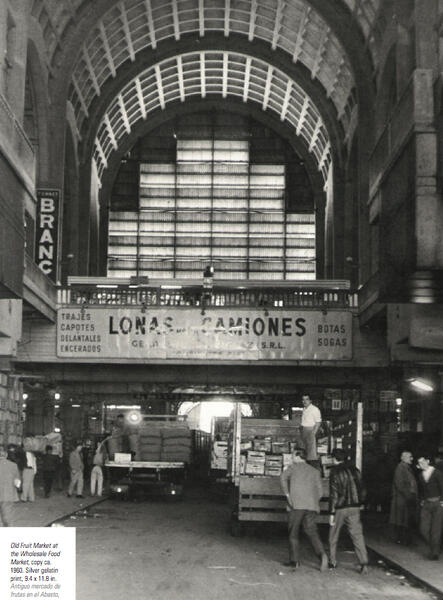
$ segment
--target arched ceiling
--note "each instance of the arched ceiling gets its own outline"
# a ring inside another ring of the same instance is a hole
[[[276,113],[280,120],[289,124],[304,141],[306,146],[312,154],[320,172],[326,180],[331,157],[331,149],[327,131],[320,114],[312,101],[302,88],[283,72],[262,60],[240,53],[224,51],[203,51],[187,53],[169,58],[152,65],[131,80],[109,104],[98,128],[95,143],[94,156],[100,177],[107,166],[110,154],[118,148],[120,140],[131,132],[140,120],[145,120],[151,112],[162,109],[172,102],[183,102],[194,97],[204,98],[217,96],[221,98],[235,97],[244,102],[258,103],[262,109]]]
[[[79,54],[73,71],[70,98],[76,117],[79,131],[88,114],[91,103],[100,93],[105,82],[116,75],[117,69],[127,61],[134,61],[137,53],[146,48],[155,49],[160,42],[169,39],[178,41],[186,34],[194,33],[202,37],[212,32],[222,32],[226,38],[233,34],[247,36],[248,40],[260,39],[269,43],[273,49],[279,49],[289,54],[294,62],[300,61],[323,86],[327,95],[335,105],[338,117],[346,129],[355,100],[352,96],[354,81],[349,61],[336,35],[306,0],[178,0],[174,1],[144,0],[124,0],[107,11],[86,38]]]
[[[32,13],[42,26],[49,62],[56,68],[62,68],[63,43],[75,29],[86,31],[72,56],[69,71],[71,79],[69,98],[79,137],[88,121],[94,101],[103,95],[108,107],[100,125],[95,143],[95,157],[100,176],[106,167],[110,155],[124,135],[130,132],[136,122],[155,109],[162,109],[169,103],[198,95],[203,99],[207,95],[236,96],[247,102],[259,103],[264,110],[274,111],[282,121],[291,125],[314,157],[325,180],[331,159],[331,147],[325,125],[313,101],[296,82],[272,64],[272,58],[260,60],[260,52],[252,49],[245,54],[234,51],[236,37],[240,36],[252,43],[258,40],[272,50],[289,55],[293,63],[300,63],[323,88],[325,98],[329,99],[346,138],[355,123],[356,109],[356,84],[351,64],[357,69],[354,57],[347,55],[341,41],[344,35],[340,19],[335,19],[333,12],[339,8],[344,19],[355,23],[355,30],[349,34],[364,41],[375,58],[378,18],[382,0],[93,0],[33,0]],[[172,46],[183,38],[201,39],[215,32],[226,40],[220,51],[193,52],[181,55],[177,46],[177,56],[163,60],[153,58],[159,46]],[[105,87],[138,58],[141,52],[151,50],[149,67],[122,88],[115,98],[105,92]]]
[[[41,25],[46,43],[48,63],[53,67],[57,66],[57,58],[63,48],[66,34],[78,24],[84,15],[88,19],[92,4],[90,0],[32,0],[31,12]],[[355,22],[372,54],[375,66],[377,63],[378,29],[377,18],[384,0],[341,0],[350,11]],[[267,8],[268,14],[277,12],[279,7],[285,11],[287,6],[310,6],[308,1],[248,0],[220,0],[211,2],[214,11],[237,9],[249,14],[257,16],[259,6]],[[166,5],[172,8],[173,0],[143,0],[143,2],[133,0],[129,2],[123,2],[126,11],[136,4],[144,4],[149,12],[149,7],[153,12]],[[94,0],[95,5],[108,9],[121,4],[121,0]],[[210,6],[205,0],[186,1],[189,8],[198,3],[198,12],[205,11],[205,6]],[[185,6],[185,2],[178,0],[177,7],[180,12],[180,5]],[[326,3],[333,0],[320,0]]]

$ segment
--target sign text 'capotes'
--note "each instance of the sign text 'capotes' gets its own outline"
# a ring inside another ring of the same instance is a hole
[[[111,359],[132,359],[238,360],[352,360],[352,314],[346,311],[323,311],[271,310],[265,314],[261,311],[242,309],[206,309],[203,315],[200,310],[188,308],[149,308],[144,310],[133,307],[104,307],[82,308],[63,308],[58,310],[57,333],[57,354],[61,357]]]

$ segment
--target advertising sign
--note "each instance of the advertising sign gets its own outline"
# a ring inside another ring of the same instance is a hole
[[[58,227],[59,217],[60,191],[53,189],[39,189],[37,192],[37,210],[36,233],[36,262],[42,272],[56,282],[57,276]]]
[[[204,314],[197,308],[179,308],[155,307],[149,308],[96,306],[88,308],[67,307],[58,309],[57,328],[57,355],[61,357],[97,359],[147,359],[214,360],[352,360],[352,313],[345,311],[270,310],[266,315],[263,311],[241,309],[206,309]]]

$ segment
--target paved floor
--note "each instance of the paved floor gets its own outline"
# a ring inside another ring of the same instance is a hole
[[[366,540],[369,548],[375,552],[375,561],[383,561],[388,569],[394,567],[413,577],[418,581],[426,584],[439,597],[443,598],[443,557],[437,562],[426,559],[426,548],[423,542],[417,537],[412,546],[406,547],[395,544],[387,534],[387,518],[383,515],[364,515]],[[82,520],[82,511],[93,505],[100,503],[103,499],[87,495],[83,498],[68,498],[65,492],[56,491],[47,499],[43,497],[42,488],[37,488],[35,502],[20,502],[15,505],[16,513],[15,525],[19,527],[28,526],[50,526],[53,522],[72,514],[72,524],[75,525],[75,519]]]
[[[419,535],[415,536],[410,546],[404,546],[394,543],[389,534],[388,519],[386,515],[369,514],[365,516],[367,545],[378,555],[379,560],[385,560],[387,564],[391,564],[406,573],[411,575],[419,582],[424,583],[440,597],[443,598],[443,550],[439,561],[432,561],[427,558],[429,550]]]

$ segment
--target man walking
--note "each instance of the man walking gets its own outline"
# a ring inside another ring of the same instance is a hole
[[[429,546],[430,551],[429,560],[439,560],[440,544],[443,520],[443,474],[431,464],[431,460],[429,456],[422,455],[417,459],[418,466],[421,471],[419,478],[421,503],[420,524],[420,531]]]
[[[302,525],[306,534],[309,538],[315,552],[320,558],[320,570],[324,571],[327,567],[327,556],[317,530],[316,517],[320,510],[319,502],[323,494],[321,477],[318,470],[305,462],[306,454],[304,449],[294,449],[292,457],[293,463],[281,473],[281,487],[287,499],[288,507],[289,553],[289,562],[284,565],[299,568],[299,541],[300,529]]]
[[[83,498],[82,492],[83,492],[84,479],[83,476],[84,466],[82,454],[82,444],[78,443],[74,450],[70,452],[69,459],[69,464],[71,477],[67,496],[71,497],[75,487],[77,488],[77,498]]]
[[[321,423],[322,418],[320,410],[315,406],[313,405],[309,395],[303,395],[302,397],[303,409],[301,423],[301,432],[302,440],[306,453],[306,458],[308,462],[318,460],[317,450],[316,435]]]
[[[395,528],[395,541],[401,544],[410,545],[412,537],[412,526],[416,515],[418,496],[417,484],[416,479],[411,467],[413,460],[411,451],[403,451],[401,455],[400,461],[395,470],[392,487],[392,496],[389,523]]]
[[[20,479],[17,464],[7,459],[7,452],[3,446],[0,446],[0,526],[5,527],[9,527],[13,526],[14,502],[18,502],[18,495],[17,490],[20,486]]]
[[[329,538],[330,554],[330,568],[336,568],[337,564],[336,554],[341,528],[345,525],[352,541],[360,566],[360,574],[367,574],[368,557],[364,539],[360,515],[361,506],[364,500],[365,491],[362,482],[359,470],[349,462],[345,461],[346,455],[343,449],[334,449],[332,453],[335,460],[335,464],[330,473],[330,494],[329,498],[330,526]]]

